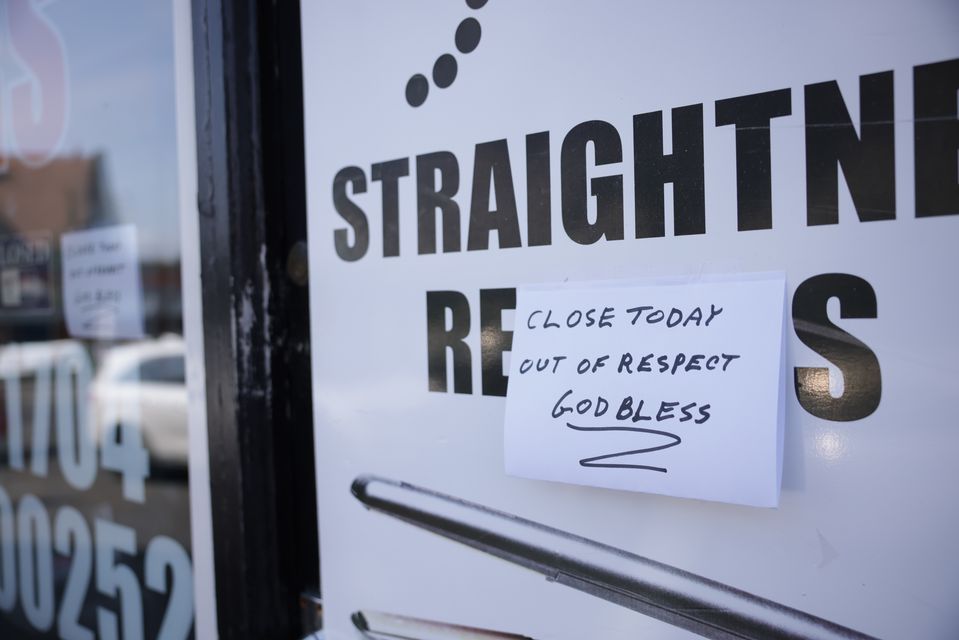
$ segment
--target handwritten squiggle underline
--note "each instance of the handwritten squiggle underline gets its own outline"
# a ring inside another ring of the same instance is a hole
[[[577,431],[597,432],[604,431],[625,431],[664,436],[674,441],[662,445],[608,454],[581,459],[579,462],[582,467],[603,468],[622,468],[648,470],[664,473],[668,473],[666,468],[644,465],[620,463],[603,463],[599,461],[624,457],[636,454],[648,453],[666,449],[679,445],[682,441],[679,435],[664,431],[634,427],[616,426],[604,427],[588,427],[580,426],[567,422],[567,427]]]

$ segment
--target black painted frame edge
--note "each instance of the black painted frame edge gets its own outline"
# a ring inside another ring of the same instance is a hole
[[[197,133],[198,195],[211,493],[218,628],[220,638],[294,638],[299,636],[298,593],[318,583],[318,556],[310,394],[301,391],[310,388],[308,313],[288,313],[308,308],[307,290],[294,288],[285,277],[285,256],[290,245],[305,235],[305,179],[303,175],[302,110],[298,4],[268,0],[192,0]]]

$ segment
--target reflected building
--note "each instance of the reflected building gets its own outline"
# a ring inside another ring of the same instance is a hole
[[[66,335],[60,300],[59,240],[62,233],[113,225],[123,222],[117,213],[107,175],[105,155],[61,155],[41,166],[31,166],[21,160],[11,158],[0,173],[0,325],[11,333],[6,337],[12,341],[42,340]],[[182,307],[180,297],[180,272],[178,260],[153,260],[141,262],[140,269],[144,298],[144,324],[148,336],[182,332]]]

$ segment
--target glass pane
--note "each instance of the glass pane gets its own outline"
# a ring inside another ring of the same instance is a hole
[[[192,562],[190,556],[187,401],[182,326],[172,3],[163,1],[93,0],[87,2],[0,0],[0,369],[0,637],[135,638],[187,638],[193,636]]]

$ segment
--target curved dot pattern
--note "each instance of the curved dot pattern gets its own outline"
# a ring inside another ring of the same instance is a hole
[[[477,19],[470,17],[461,21],[456,30],[454,38],[456,49],[463,54],[468,54],[476,49],[481,38],[481,25]],[[444,53],[438,57],[434,63],[432,71],[432,79],[437,88],[444,89],[449,87],[455,80],[458,70],[458,64],[454,54]],[[429,82],[423,74],[417,73],[410,77],[406,85],[405,94],[407,103],[413,107],[419,107],[425,102],[429,93]],[[486,5],[487,0],[466,0],[467,6],[471,9],[477,10]]]

